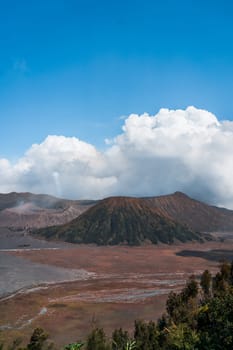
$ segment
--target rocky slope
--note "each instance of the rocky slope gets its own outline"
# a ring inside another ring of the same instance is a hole
[[[203,240],[204,236],[175,221],[165,214],[158,208],[152,207],[146,200],[126,197],[110,197],[99,202],[94,206],[66,225],[51,227],[47,229],[42,229],[35,232],[49,239],[59,239],[75,243],[95,243],[101,245],[110,245],[121,244],[138,245],[144,242],[150,242],[156,244],[160,242],[169,244],[178,241],[186,242],[192,240]]]
[[[143,221],[147,217],[155,217],[159,216],[188,228],[192,231],[205,232],[233,232],[233,211],[222,208],[215,207],[193,199],[183,193],[179,192],[170,195],[137,199],[135,198],[114,197],[100,201],[70,200],[61,199],[46,195],[37,195],[29,193],[17,193],[13,192],[8,194],[0,194],[0,227],[21,228],[41,228],[51,226],[66,224],[75,219],[88,210],[88,214],[80,219],[84,223],[78,224],[89,229],[88,222],[96,222],[95,219],[100,216],[105,217],[104,224],[107,227],[110,223],[114,224],[115,229],[119,231],[119,226],[125,232],[127,231],[126,227],[131,226],[131,230],[135,224],[137,233],[146,225]],[[141,216],[140,220],[133,224],[133,218],[137,218]],[[97,220],[96,226],[101,227],[101,220]],[[89,211],[93,206],[93,212]],[[121,223],[124,217],[124,224]],[[154,220],[152,226],[154,228]],[[99,203],[100,205],[95,208]]]
[[[19,193],[13,192],[8,194],[0,194],[0,227],[23,228],[36,228],[62,224],[67,223],[78,216],[92,206],[96,201],[76,201],[61,199],[46,195],[37,195],[30,193]]]
[[[145,199],[148,205],[153,208],[159,208],[164,215],[167,215],[174,220],[184,225],[188,226],[194,230],[204,232],[210,232],[233,231],[233,211],[228,209],[220,208],[206,204],[202,202],[195,200],[180,192],[175,193],[170,195],[146,198]]]

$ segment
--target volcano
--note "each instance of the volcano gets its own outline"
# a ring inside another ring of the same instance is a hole
[[[110,197],[99,202],[75,219],[69,223],[61,226],[57,226],[39,230],[36,233],[50,239],[59,239],[74,243],[95,243],[99,245],[115,245],[120,244],[139,245],[146,241],[154,244],[160,243],[170,244],[176,241],[186,242],[187,241],[201,241],[207,237],[195,231],[184,225],[177,222],[162,210],[151,205],[149,201],[142,199],[127,197]]]
[[[96,203],[96,201],[80,200],[70,200],[62,199],[47,195],[42,194],[22,193],[11,192],[6,194],[0,194],[0,227],[7,227],[11,228],[24,229],[45,227],[67,223],[78,216],[83,212]]]
[[[207,204],[191,198],[185,194],[181,192],[176,192],[173,194],[168,195],[153,197],[149,197],[145,198],[148,205],[152,208],[159,209],[163,214],[168,216],[181,224],[189,227],[193,230],[203,232],[218,232],[225,231],[233,232],[233,211],[227,209],[209,205]]]

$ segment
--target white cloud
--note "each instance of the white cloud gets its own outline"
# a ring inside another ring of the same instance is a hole
[[[131,114],[124,122],[122,134],[107,143],[108,149],[100,153],[94,146],[73,137],[55,136],[49,136],[40,144],[32,145],[25,155],[14,164],[5,159],[0,159],[0,192],[19,191],[29,191],[39,193],[47,193],[70,198],[101,198],[112,195],[132,195],[143,196],[165,194],[179,190],[197,198],[215,204],[233,208],[233,157],[232,153],[233,145],[233,122],[227,121],[220,122],[212,113],[189,106],[186,110],[175,110],[161,109],[156,116]]]

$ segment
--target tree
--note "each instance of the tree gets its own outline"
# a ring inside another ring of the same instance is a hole
[[[227,290],[229,286],[228,282],[224,279],[222,274],[219,272],[218,272],[213,279],[213,292],[215,296],[222,294]]]
[[[44,332],[45,331],[41,328],[36,328],[33,332],[33,333],[30,339],[30,343],[27,345],[27,349],[30,350],[41,350],[46,349],[49,347],[51,347],[51,344],[47,344],[48,334]]]
[[[124,349],[125,350],[132,350],[137,348],[137,346],[136,341],[132,340],[128,340]]]
[[[84,345],[84,343],[80,342],[75,342],[77,343],[72,343],[65,346],[64,350],[77,350],[81,349]]]
[[[197,329],[200,335],[200,349],[206,350],[204,349],[219,350],[217,349],[232,350],[233,348],[233,295],[232,291],[228,291],[223,294],[214,297],[203,307],[201,309],[198,315],[198,320]]]
[[[87,339],[87,341],[86,350],[109,350],[110,348],[109,344],[107,343],[107,339],[103,329],[101,328],[96,328],[92,330]]]
[[[191,329],[190,328],[187,324],[180,324],[177,326],[173,324],[172,326],[167,329],[168,334],[167,339],[167,341],[165,347],[166,350],[194,350],[196,347],[198,343],[199,339],[197,332]]]
[[[159,333],[157,329],[156,324],[152,321],[151,321],[147,323],[140,320],[136,320],[138,321],[135,321],[135,325],[134,338],[136,342],[138,350],[155,350],[158,348],[159,342]]]
[[[230,281],[231,273],[231,266],[228,262],[224,261],[220,266],[220,272],[223,279],[224,280],[228,282]]]
[[[202,273],[200,283],[202,290],[204,294],[204,297],[207,298],[210,296],[211,290],[211,284],[212,278],[211,273],[207,270],[206,270]]]
[[[232,287],[233,285],[233,260],[231,263],[230,276],[230,283]]]
[[[187,301],[191,298],[196,298],[198,294],[198,284],[196,280],[194,275],[191,275],[186,283],[186,285],[182,292],[182,297],[183,301]]]
[[[177,316],[177,311],[179,308],[182,302],[181,295],[174,292],[170,292],[167,299],[166,304],[166,309],[169,317],[175,320],[176,320]]]
[[[115,329],[112,335],[112,349],[115,350],[125,350],[126,346],[127,346],[127,342],[129,342],[129,335],[127,331],[123,331],[121,327],[120,329]]]

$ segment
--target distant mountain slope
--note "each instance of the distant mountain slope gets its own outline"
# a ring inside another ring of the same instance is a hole
[[[170,195],[144,198],[150,207],[155,208],[159,208],[164,215],[167,215],[174,220],[180,223],[188,226],[194,230],[203,232],[226,231],[233,231],[233,211],[228,209],[220,208],[206,204],[202,202],[195,200],[180,192],[175,193]]]
[[[110,197],[99,202],[94,206],[66,225],[59,226],[38,230],[36,233],[48,238],[54,238],[76,243],[95,243],[101,245],[110,245],[121,244],[137,245],[147,241],[154,243],[162,242],[163,243],[172,243],[177,240],[184,242],[191,240],[202,240],[203,236],[180,224],[171,219],[160,211],[160,209],[152,208],[145,200],[141,199],[125,197]]]
[[[19,193],[14,192],[6,194],[0,194],[0,226],[16,228],[24,228],[45,227],[55,225],[63,224],[68,222],[75,218],[94,204],[97,202],[95,201],[87,201],[83,200],[77,201],[61,199],[51,196],[40,194],[38,195],[30,193]]]
[[[30,193],[19,193],[14,192],[6,194],[0,194],[0,227],[25,228],[38,228],[66,224],[79,216],[90,208],[101,203],[103,213],[106,209],[104,224],[114,221],[115,228],[121,226],[122,217],[125,218],[126,213],[132,217],[137,216],[142,216],[137,225],[137,232],[139,232],[139,228],[144,226],[143,220],[147,215],[152,218],[152,212],[162,217],[190,228],[191,231],[206,232],[215,232],[228,231],[233,232],[233,211],[208,205],[199,201],[195,200],[180,192],[165,196],[141,198],[142,199],[119,197],[114,197],[100,201],[86,200],[68,200],[46,195],[37,195]],[[128,218],[123,225],[122,229],[126,231],[127,223]],[[88,211],[88,216],[84,227],[88,226],[87,222],[89,217],[93,220]],[[130,218],[128,222],[134,222]],[[129,224],[134,227],[134,223]]]

